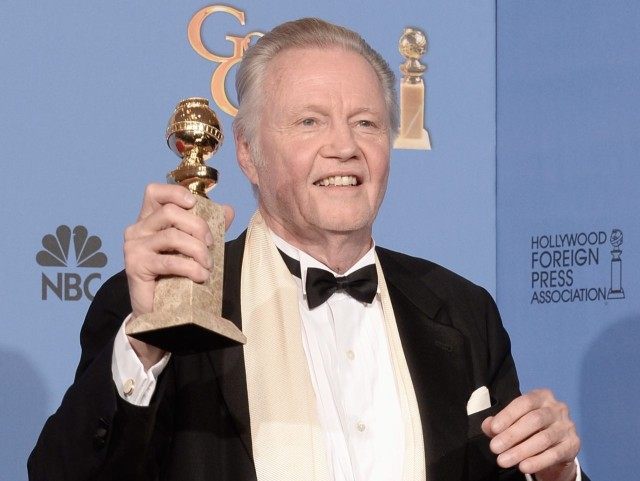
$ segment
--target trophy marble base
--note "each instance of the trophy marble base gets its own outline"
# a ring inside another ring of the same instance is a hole
[[[157,282],[154,295],[154,308],[153,312],[136,317],[127,324],[126,334],[170,352],[177,353],[200,352],[238,343],[246,343],[246,338],[235,324],[221,316],[222,306],[222,289],[224,266],[224,238],[225,226],[223,207],[205,198],[196,196],[197,202],[192,211],[207,221],[214,240],[209,250],[213,266],[209,279],[202,283],[196,283],[187,278],[174,276],[161,277]]]
[[[194,309],[191,313],[195,315],[195,321],[178,317],[164,313],[153,313],[141,316],[131,321],[127,326],[127,334],[139,340],[176,354],[186,354],[205,351],[234,345],[238,343],[242,344],[246,343],[246,338],[238,328],[230,321],[219,316],[213,316],[212,313]],[[158,328],[158,324],[167,326]]]

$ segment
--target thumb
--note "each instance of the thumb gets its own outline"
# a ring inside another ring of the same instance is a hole
[[[227,205],[222,205],[223,211],[224,211],[225,223],[225,230],[228,230],[230,226],[234,219],[235,215],[234,209],[231,206]]]

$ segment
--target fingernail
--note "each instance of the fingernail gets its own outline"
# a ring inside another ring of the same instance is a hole
[[[509,454],[502,454],[497,457],[498,462],[501,466],[506,467],[510,466],[512,463],[512,456]]]
[[[501,452],[504,446],[504,442],[496,438],[495,438],[490,442],[490,446],[493,452]]]
[[[204,283],[205,282],[210,278],[211,272],[210,270],[206,269],[205,269],[203,273],[203,278],[202,282]]]
[[[209,246],[213,244],[213,238],[211,233],[209,232],[208,231],[205,237],[205,241],[208,247]]]

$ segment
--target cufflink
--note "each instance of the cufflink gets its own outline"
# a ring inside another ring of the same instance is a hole
[[[135,384],[134,380],[130,378],[124,382],[123,387],[123,392],[125,396],[129,396],[134,392]]]

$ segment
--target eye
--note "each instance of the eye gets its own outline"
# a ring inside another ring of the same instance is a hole
[[[356,121],[356,126],[361,127],[368,129],[375,128],[377,127],[376,123],[370,120],[364,119]]]
[[[317,119],[313,118],[305,118],[300,121],[301,126],[310,127],[317,125],[318,122]]]

